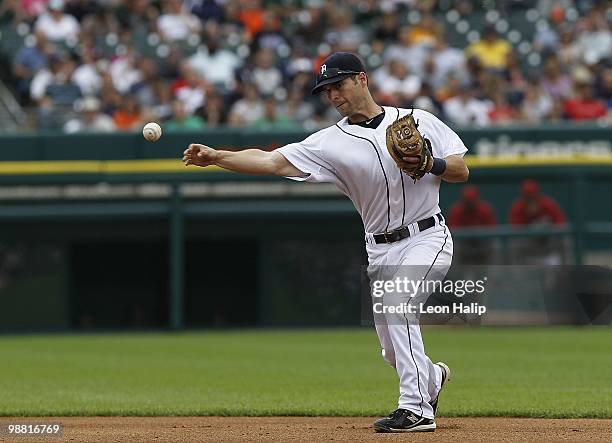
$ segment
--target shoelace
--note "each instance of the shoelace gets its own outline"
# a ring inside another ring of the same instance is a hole
[[[404,409],[397,409],[389,415],[390,420],[391,419],[395,419],[399,417],[407,411]]]

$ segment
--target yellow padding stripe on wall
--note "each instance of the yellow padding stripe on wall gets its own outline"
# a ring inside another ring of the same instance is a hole
[[[520,158],[514,157],[489,157],[467,156],[466,161],[467,165],[472,168],[499,167],[518,167],[541,166],[561,166],[584,165],[589,165],[593,166],[600,165],[612,165],[612,155],[577,155],[571,156],[532,156]]]
[[[123,160],[101,161],[33,161],[11,162],[0,162],[0,175],[54,174],[97,173],[169,173],[216,171],[223,170],[216,166],[212,166],[205,169],[194,167],[185,167],[180,160],[170,159],[154,159],[152,160]]]
[[[121,160],[99,161],[36,161],[0,162],[0,175],[54,174],[99,173],[121,174],[146,173],[184,173],[222,171],[224,170],[216,166],[211,166],[204,169],[195,167],[185,167],[179,159],[150,159],[148,160]],[[612,165],[612,156],[575,156],[551,157],[503,158],[496,157],[486,158],[472,156],[466,157],[466,162],[470,168],[501,167],[557,166],[566,165]]]

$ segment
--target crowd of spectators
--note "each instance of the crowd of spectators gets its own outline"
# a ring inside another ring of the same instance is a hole
[[[327,54],[340,50],[356,52],[365,60],[373,96],[380,104],[427,109],[455,126],[472,125],[538,124],[561,120],[610,120],[612,113],[612,9],[609,2],[594,0],[500,0],[496,1],[446,0],[349,0],[341,2],[326,0],[160,0],[0,0],[0,26],[5,34],[15,29],[24,43],[10,55],[12,67],[5,78],[22,106],[31,110],[31,127],[42,129],[62,129],[68,132],[87,131],[138,130],[145,121],[159,121],[168,131],[195,130],[223,125],[264,129],[319,128],[335,122],[339,117],[322,97],[310,95],[315,73]],[[519,29],[521,24],[534,30],[529,37]]]

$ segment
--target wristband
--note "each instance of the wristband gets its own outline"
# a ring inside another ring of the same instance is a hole
[[[441,158],[433,158],[433,165],[430,171],[431,174],[438,176],[442,175],[445,171],[447,165],[445,159]]]

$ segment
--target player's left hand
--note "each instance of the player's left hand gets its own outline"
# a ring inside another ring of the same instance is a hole
[[[406,156],[402,158],[404,166],[403,170],[407,172],[411,172],[415,170],[420,165],[421,161],[420,156],[416,155],[414,156]],[[428,164],[426,167],[426,172],[430,172],[432,165],[433,167],[433,162],[428,162]]]

